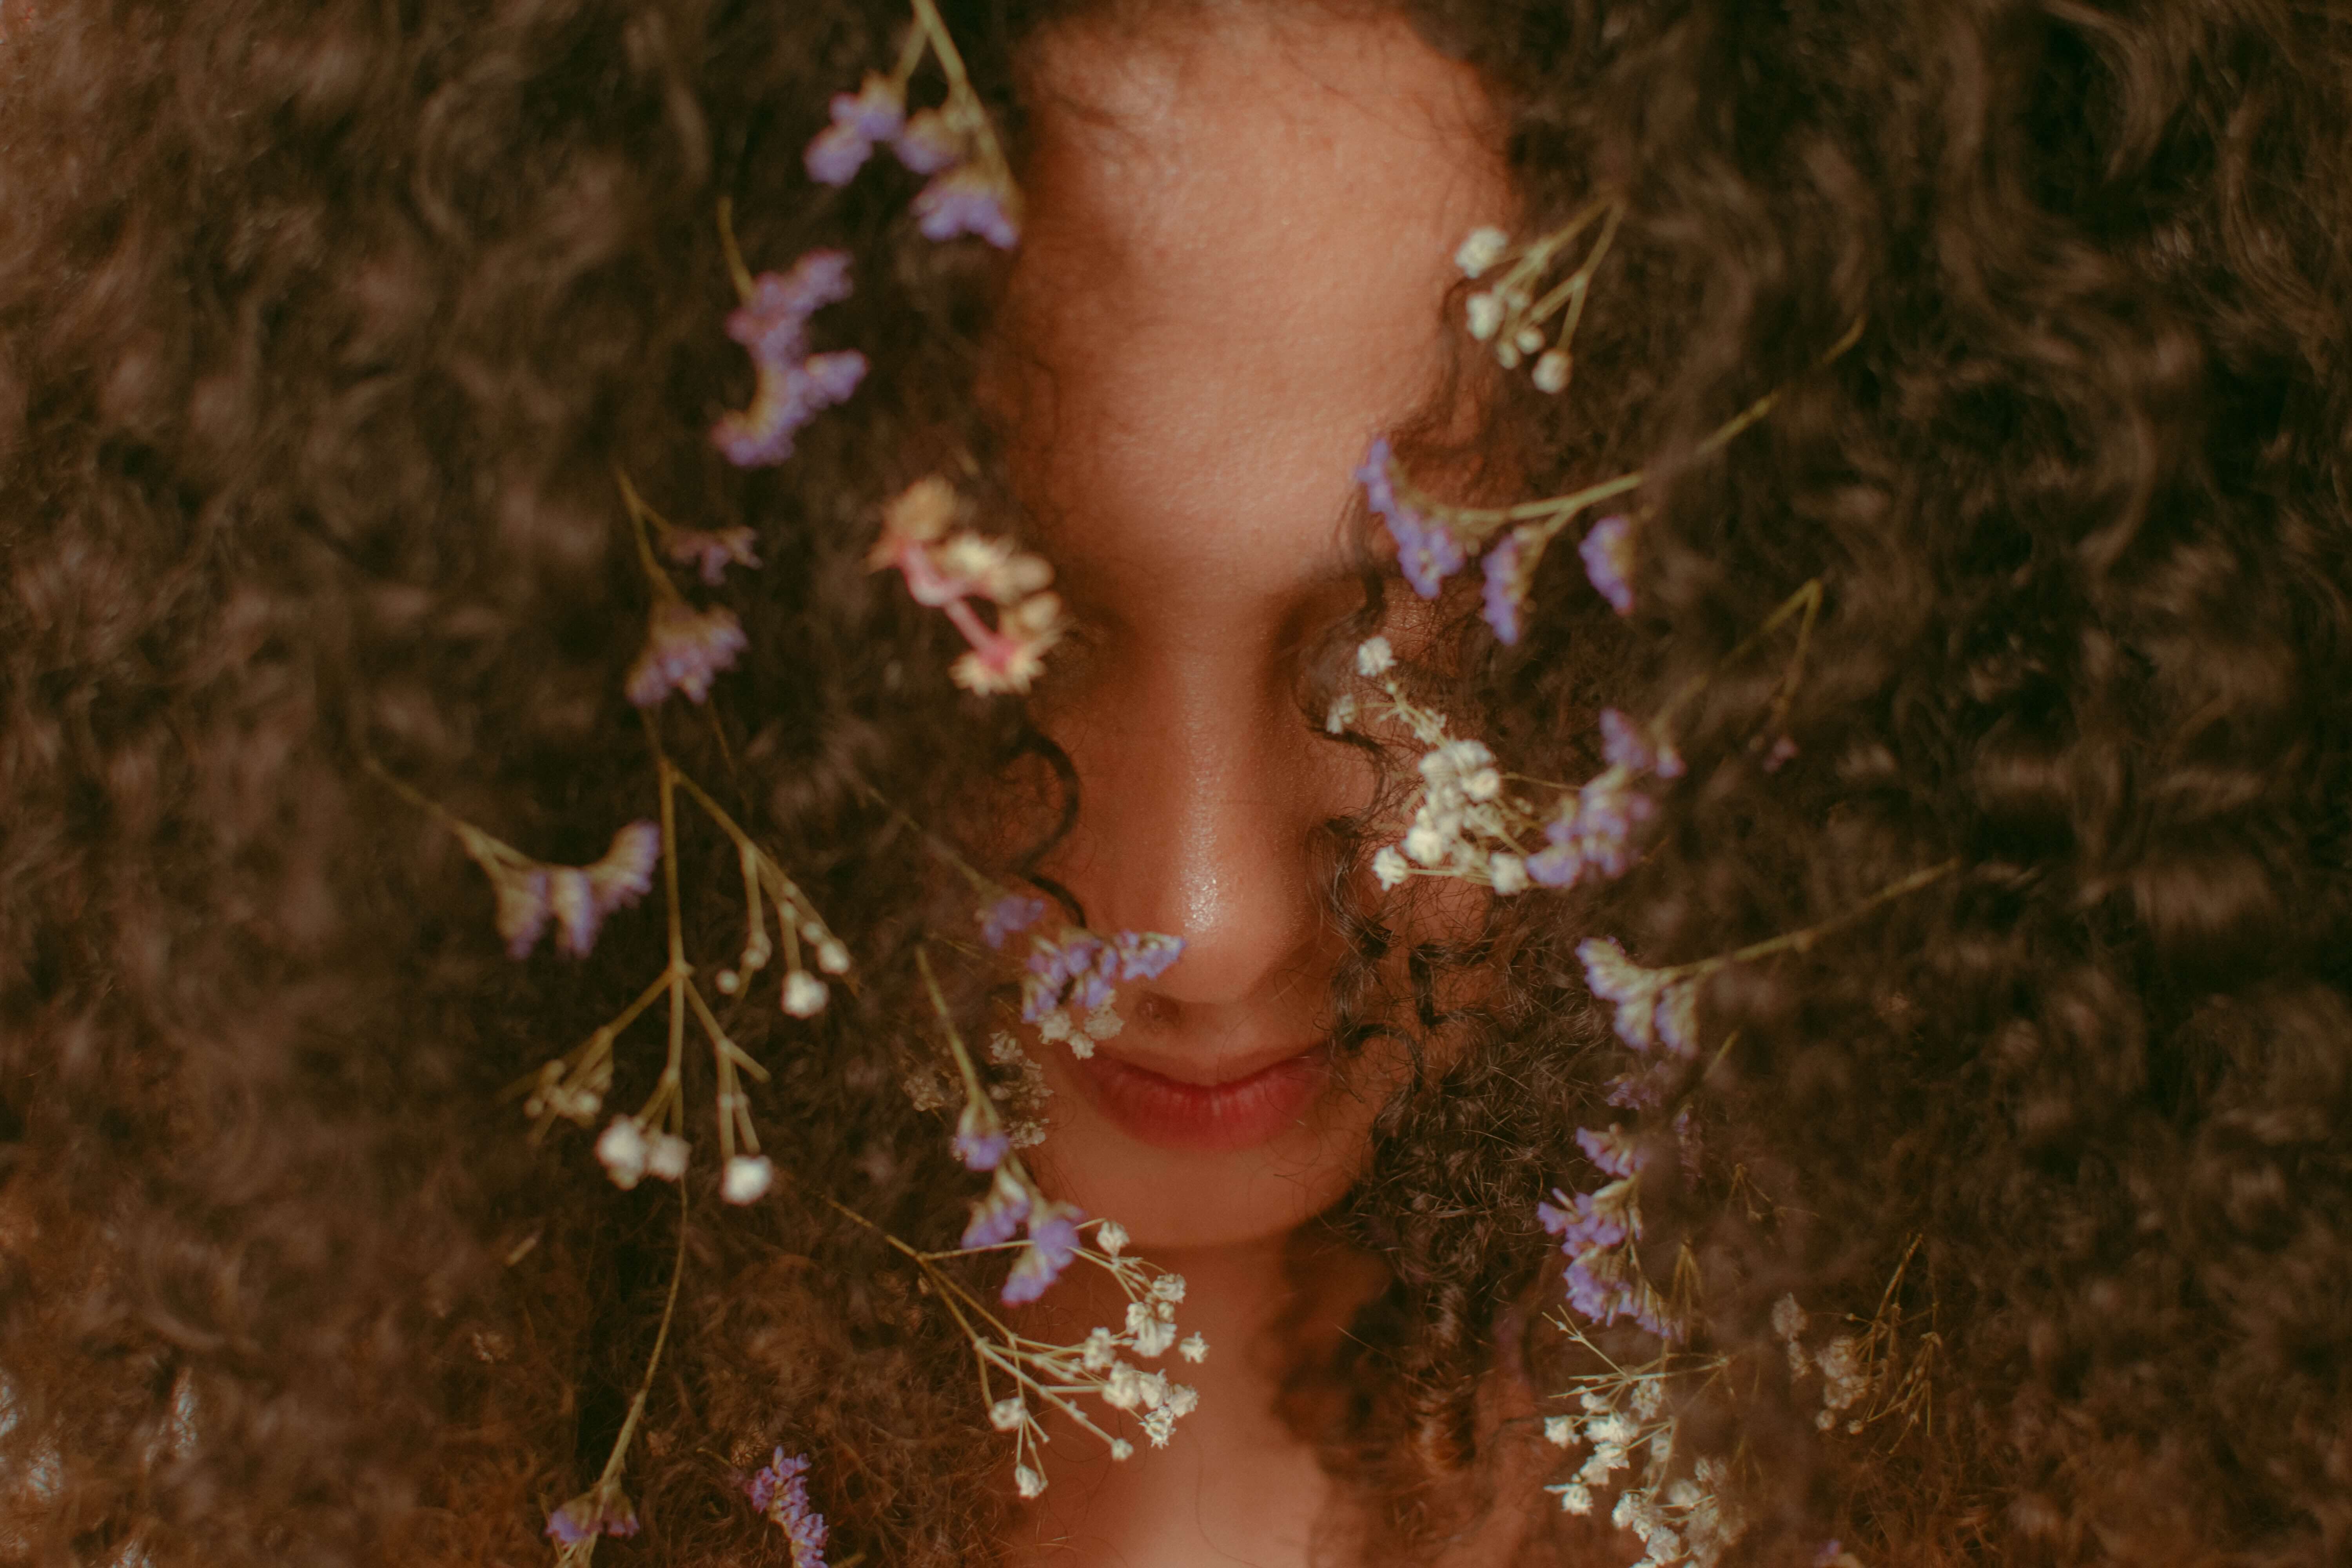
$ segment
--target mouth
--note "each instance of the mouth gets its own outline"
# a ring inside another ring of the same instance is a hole
[[[1171,1151],[1224,1152],[1256,1147],[1301,1124],[1305,1112],[1328,1081],[1330,1052],[1320,1043],[1261,1067],[1249,1067],[1241,1075],[1209,1083],[1188,1081],[1120,1059],[1103,1050],[1073,1064],[1088,1098],[1117,1125],[1140,1142]]]

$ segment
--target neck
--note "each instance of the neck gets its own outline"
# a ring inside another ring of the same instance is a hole
[[[1185,1276],[1187,1291],[1177,1320],[1183,1333],[1201,1332],[1212,1347],[1205,1362],[1195,1364],[1172,1354],[1151,1365],[1199,1391],[1199,1408],[1179,1424],[1166,1449],[1152,1449],[1129,1427],[1138,1452],[1125,1462],[1112,1462],[1100,1442],[1066,1421],[1050,1427],[1055,1439],[1045,1455],[1048,1491],[1024,1515],[1015,1558],[1051,1555],[1057,1568],[1118,1563],[1123,1568],[1188,1568],[1213,1563],[1287,1568],[1307,1563],[1309,1536],[1330,1492],[1310,1446],[1289,1429],[1276,1410],[1288,1354],[1295,1353],[1295,1326],[1348,1272],[1312,1263],[1303,1269],[1286,1257],[1286,1237],[1255,1241],[1181,1251],[1145,1249],[1151,1260]],[[1025,1332],[1074,1342],[1096,1323],[1120,1323],[1126,1300],[1104,1276],[1073,1269],[1024,1327]]]

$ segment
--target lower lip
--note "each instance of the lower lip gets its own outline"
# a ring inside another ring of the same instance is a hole
[[[1243,1079],[1212,1086],[1182,1082],[1097,1054],[1075,1065],[1094,1102],[1120,1128],[1141,1142],[1168,1150],[1202,1152],[1234,1151],[1257,1146],[1300,1124],[1302,1116],[1328,1081],[1328,1049],[1318,1047]]]

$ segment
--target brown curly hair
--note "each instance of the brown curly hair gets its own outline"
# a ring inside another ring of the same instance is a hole
[[[826,99],[890,57],[902,9],[867,0],[50,0],[9,9],[0,39],[0,1552],[13,1562],[212,1564],[535,1561],[546,1511],[600,1465],[637,1384],[679,1225],[669,1188],[614,1193],[577,1139],[539,1143],[499,1096],[617,1009],[663,959],[657,920],[617,917],[586,965],[509,960],[455,844],[369,772],[370,758],[497,834],[555,862],[588,860],[644,809],[651,768],[621,694],[646,593],[611,475],[616,463],[668,514],[751,528],[767,563],[730,590],[755,649],[671,744],[732,804],[850,941],[866,979],[807,1026],[747,995],[728,1026],[770,1068],[781,1195],[724,1221],[697,1172],[677,1323],[628,1473],[646,1533],[634,1548],[675,1563],[783,1561],[738,1483],[778,1443],[812,1455],[836,1562],[985,1560],[1005,1525],[999,1442],[986,1430],[961,1341],[828,1196],[919,1240],[945,1240],[971,1194],[933,1116],[898,1086],[927,1046],[902,981],[949,905],[925,850],[869,786],[919,821],[954,824],[1011,766],[1052,750],[1010,704],[963,697],[938,619],[866,572],[883,497],[970,454],[969,488],[1010,519],[998,445],[971,395],[1000,277],[982,247],[914,235],[902,175],[817,191],[800,168]],[[1297,1371],[1293,1414],[1373,1522],[1376,1556],[1427,1558],[1483,1510],[1528,1424],[1491,1418],[1498,1375],[1561,1387],[1583,1354],[1538,1316],[1558,1300],[1558,1258],[1533,1204],[1554,1183],[1591,1185],[1572,1134],[1614,1068],[1571,949],[1607,931],[1646,963],[1721,952],[1833,918],[1906,874],[1956,858],[1960,868],[1809,950],[1723,973],[1706,995],[1709,1052],[1676,1089],[1689,1163],[1654,1161],[1645,1255],[1699,1280],[1693,1340],[1743,1369],[1686,1414],[1705,1445],[1736,1461],[1753,1561],[1811,1561],[1831,1536],[1870,1560],[1905,1563],[2338,1563],[2352,1551],[2352,24],[2328,5],[2150,0],[1427,0],[1406,7],[1431,42],[1484,74],[1532,226],[1618,192],[1626,214],[1566,401],[1498,389],[1486,438],[1530,487],[1645,464],[1639,610],[1621,625],[1549,560],[1528,637],[1498,647],[1465,614],[1443,673],[1500,754],[1538,776],[1575,777],[1601,670],[1622,707],[1646,710],[1710,673],[1680,735],[1687,772],[1626,880],[1601,893],[1520,901],[1469,949],[1413,954],[1419,1028],[1466,1033],[1383,1111],[1373,1167],[1328,1224],[1387,1281],[1334,1351]],[[857,256],[858,295],[818,320],[874,370],[783,468],[728,468],[704,433],[750,371],[717,328],[733,300],[711,214],[722,196],[754,267],[836,244]],[[1820,1432],[1765,1320],[1782,1294],[1867,1318],[1884,1298],[1934,1339],[1930,1418],[1860,1436]],[[1019,148],[1023,38],[1074,5],[965,0],[943,6],[976,80]],[[1769,724],[1786,652],[1724,661],[1776,603],[1819,578],[1824,604],[1791,704]],[[689,924],[725,952],[737,920],[730,849],[715,834],[681,844]],[[1447,963],[1496,969],[1476,1007],[1444,1012],[1429,975]],[[1354,1038],[1388,935],[1339,897],[1362,959]],[[1604,1543],[1548,1511],[1529,1560]],[[1718,452],[1701,439],[1773,388],[1766,424]]]

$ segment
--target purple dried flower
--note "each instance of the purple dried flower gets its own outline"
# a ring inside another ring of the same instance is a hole
[[[700,612],[674,598],[657,605],[652,616],[647,642],[627,679],[625,689],[629,701],[642,708],[656,706],[675,689],[698,703],[705,700],[717,673],[731,666],[737,655],[748,647],[748,640],[737,617],[724,607]]]
[[[1011,249],[1018,243],[1018,231],[1006,211],[1005,191],[984,173],[972,167],[959,167],[931,180],[910,205],[920,233],[933,241],[945,241],[965,234],[981,237],[1002,249]]]
[[[961,162],[964,156],[963,139],[950,128],[944,117],[936,110],[924,110],[911,117],[894,140],[894,148],[901,163],[912,173],[926,176],[936,174]]]
[[[1375,438],[1355,477],[1365,488],[1369,508],[1382,518],[1398,550],[1400,570],[1422,598],[1435,598],[1444,579],[1461,569],[1466,561],[1461,545],[1443,522],[1430,520],[1397,495],[1391,470],[1392,453],[1385,437]]]
[[[551,915],[548,868],[538,867],[520,871],[502,869],[493,875],[497,931],[506,941],[509,956],[520,961],[536,946]]]
[[[1006,1305],[1022,1305],[1037,1300],[1075,1258],[1080,1243],[1076,1226],[1086,1216],[1073,1205],[1049,1202],[1037,1208],[1031,1216],[1027,1236],[1028,1245],[1020,1253],[1000,1295]]]
[[[751,296],[727,317],[727,334],[757,356],[795,358],[803,351],[805,322],[819,308],[848,299],[853,292],[848,253],[834,249],[818,249],[801,256],[788,273],[764,272],[755,278]]]
[[[1620,514],[1602,519],[1587,533],[1579,549],[1591,583],[1620,616],[1630,615],[1635,599],[1632,584],[1635,565],[1633,551],[1634,524],[1629,517]]]
[[[1517,532],[1507,534],[1486,553],[1483,563],[1484,583],[1484,616],[1498,640],[1507,645],[1515,645],[1523,634],[1521,591],[1518,577],[1521,545]]]
[[[1633,830],[1654,814],[1654,803],[1634,786],[1633,776],[1624,769],[1612,766],[1587,782],[1579,791],[1573,830],[1584,864],[1606,877],[1621,876],[1632,864],[1631,837]]]
[[[603,858],[586,867],[533,866],[526,869],[494,872],[498,926],[511,956],[520,960],[532,951],[551,916],[557,927],[559,952],[583,958],[592,949],[604,915],[632,905],[651,889],[651,874],[659,858],[660,834],[656,824],[641,820],[618,830]]]
[[[987,904],[981,910],[983,941],[990,948],[1001,950],[1010,938],[1029,928],[1044,916],[1046,907],[1045,900],[1016,893],[1007,893]]]
[[[1582,874],[1583,861],[1576,833],[1576,805],[1570,802],[1559,815],[1545,826],[1549,847],[1528,858],[1525,868],[1531,881],[1549,888],[1564,889],[1573,886]]]
[[[762,563],[753,552],[754,532],[747,526],[711,531],[673,529],[664,537],[664,552],[672,561],[697,565],[703,584],[715,587],[721,584],[726,567],[732,563],[757,570]]]
[[[1641,1166],[1642,1157],[1637,1144],[1621,1127],[1613,1125],[1604,1131],[1579,1128],[1574,1135],[1579,1145],[1596,1166],[1610,1175],[1622,1178],[1633,1176]]]
[[[810,1461],[803,1456],[787,1457],[781,1447],[776,1447],[770,1465],[751,1478],[745,1488],[753,1508],[786,1532],[793,1568],[825,1568],[823,1552],[829,1532],[824,1518],[812,1507],[805,1482]]]
[[[983,1109],[984,1102],[977,1099],[967,1101],[951,1144],[955,1152],[968,1168],[976,1171],[992,1170],[1000,1166],[1011,1148],[1009,1136],[992,1109]]]
[[[1010,1239],[1031,1213],[1032,1201],[1028,1189],[1000,1166],[997,1176],[987,1195],[975,1203],[959,1245],[967,1249],[998,1245]]]
[[[887,79],[869,72],[858,94],[835,94],[828,105],[832,123],[810,142],[803,159],[811,178],[835,187],[846,184],[871,154],[875,143],[895,138],[904,122],[904,108],[900,89]]]
[[[1553,1194],[1560,1205],[1538,1203],[1538,1216],[1547,1232],[1561,1238],[1563,1250],[1574,1258],[1593,1247],[1612,1247],[1639,1233],[1631,1207],[1632,1187],[1627,1182],[1612,1183],[1592,1194],[1569,1194],[1555,1188]]]
[[[793,450],[793,437],[822,410],[846,400],[864,377],[868,364],[861,353],[852,350],[814,355],[798,363],[780,356],[755,355],[756,379],[753,400],[744,410],[726,412],[712,430],[712,439],[730,461],[741,468],[772,466],[787,459]]]
[[[548,1517],[544,1533],[564,1547],[575,1546],[600,1535],[626,1539],[638,1533],[640,1526],[634,1506],[614,1482],[602,1482],[562,1505]]]
[[[1179,959],[1186,947],[1185,939],[1156,932],[1120,931],[1112,940],[1119,958],[1119,978],[1129,982],[1155,980]]]

